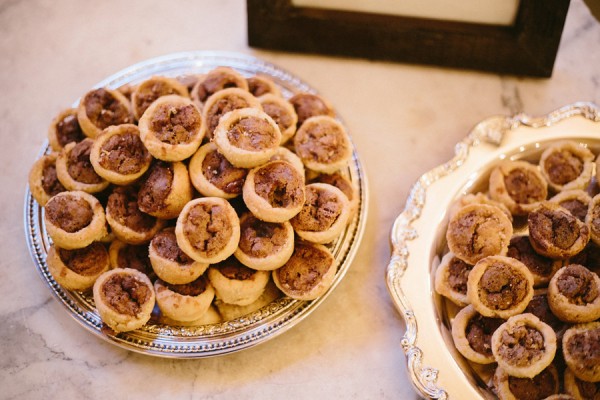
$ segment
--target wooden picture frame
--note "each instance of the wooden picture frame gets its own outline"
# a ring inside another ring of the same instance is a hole
[[[346,56],[480,70],[506,74],[545,77],[551,76],[570,0],[521,0],[513,26],[502,26],[345,11],[327,9],[295,7],[290,0],[247,0],[248,34],[248,43],[251,47],[342,56]]]

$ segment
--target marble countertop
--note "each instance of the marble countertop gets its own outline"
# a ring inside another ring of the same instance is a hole
[[[383,275],[390,256],[389,233],[393,220],[402,210],[411,185],[423,172],[451,158],[453,146],[479,121],[491,115],[524,112],[538,116],[575,101],[600,102],[600,25],[581,0],[572,0],[552,79],[534,79],[403,64],[266,51],[249,48],[246,39],[246,13],[244,0],[166,1],[147,0],[82,2],[74,0],[4,0],[0,2],[0,130],[3,144],[0,148],[0,210],[0,294],[0,398],[141,398],[272,399],[357,398],[406,399],[417,398],[406,376],[405,359],[399,344],[404,326],[387,293]],[[252,348],[225,356],[193,360],[160,359],[128,352],[96,338],[78,325],[52,296],[34,268],[25,243],[22,212],[28,172],[42,145],[50,119],[98,81],[133,63],[164,54],[193,50],[225,50],[254,55],[277,65],[307,81],[331,101],[346,122],[367,172],[371,193],[368,225],[360,249],[345,279],[317,310],[287,333]]]

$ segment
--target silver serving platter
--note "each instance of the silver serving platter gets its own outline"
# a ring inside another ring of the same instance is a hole
[[[47,252],[51,243],[44,226],[43,211],[27,189],[24,211],[26,239],[35,267],[53,295],[73,318],[94,335],[123,348],[148,355],[176,358],[197,358],[220,355],[242,350],[266,341],[288,330],[304,319],[324,301],[346,274],[355,255],[364,231],[368,207],[367,203],[368,195],[366,176],[355,150],[348,169],[343,171],[356,186],[359,192],[358,211],[341,236],[328,246],[334,255],[337,265],[336,277],[332,286],[324,295],[313,301],[301,301],[283,297],[254,312],[236,319],[214,324],[191,327],[173,326],[150,322],[141,329],[130,332],[115,334],[105,329],[95,307],[91,293],[65,290],[53,278],[46,265]],[[148,60],[127,68],[98,83],[95,87],[117,88],[126,84],[136,84],[154,75],[178,77],[205,73],[218,66],[230,66],[247,77],[257,74],[269,76],[280,88],[286,98],[298,92],[317,93],[313,88],[298,78],[274,65],[251,56],[224,52],[187,52],[168,55]],[[49,151],[47,142],[40,152],[40,156]]]
[[[478,123],[468,135],[455,146],[455,156],[447,162],[422,175],[412,187],[403,212],[396,219],[391,231],[392,253],[386,272],[386,282],[392,301],[406,323],[406,329],[400,343],[406,357],[408,376],[416,391],[425,398],[448,399],[486,399],[495,397],[487,387],[490,372],[467,363],[454,347],[450,331],[450,322],[457,310],[435,293],[433,284],[435,270],[446,248],[445,236],[448,208],[459,196],[486,188],[491,169],[502,159],[538,159],[543,149],[551,143],[564,139],[573,140],[589,147],[598,155],[600,148],[600,108],[593,103],[575,103],[561,108],[541,117],[519,114],[511,117],[493,116]]]

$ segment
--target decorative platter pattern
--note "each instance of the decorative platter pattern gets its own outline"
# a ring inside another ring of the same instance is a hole
[[[600,109],[596,104],[580,102],[565,106],[541,117],[519,114],[511,117],[493,116],[477,124],[464,140],[456,144],[454,158],[422,175],[412,187],[403,212],[396,218],[391,232],[392,254],[386,272],[386,283],[393,302],[406,324],[406,329],[400,344],[405,354],[409,377],[416,391],[423,397],[440,399],[489,398],[495,397],[487,388],[487,381],[482,380],[481,374],[463,359],[454,347],[449,328],[450,313],[444,303],[433,287],[434,273],[446,246],[445,239],[448,207],[460,196],[472,192],[476,192],[487,179],[493,166],[503,159],[525,159],[538,156],[549,143],[565,139],[573,140],[591,148],[597,153],[600,148]]]
[[[342,279],[349,268],[361,240],[365,226],[368,207],[367,203],[368,193],[366,178],[356,150],[349,166],[344,172],[357,187],[359,192],[358,212],[342,234],[328,246],[335,258],[337,265],[336,277],[332,286],[324,295],[313,301],[301,301],[283,297],[254,312],[236,319],[214,324],[191,327],[173,326],[150,322],[136,331],[115,334],[103,329],[103,324],[95,308],[91,292],[81,292],[65,290],[54,279],[46,266],[46,256],[51,243],[44,225],[43,211],[27,189],[24,210],[26,239],[34,264],[42,279],[49,287],[53,295],[76,321],[93,334],[120,347],[140,353],[156,356],[176,358],[198,358],[225,354],[241,350],[266,341],[286,331],[307,317],[333,290]],[[250,56],[223,52],[188,52],[169,55],[148,60],[125,69],[98,83],[95,87],[108,87],[114,89],[126,84],[136,84],[154,75],[177,77],[207,72],[219,66],[230,66],[246,77],[258,74],[268,76],[280,87],[282,94],[287,98],[298,92],[317,92],[306,83],[274,65]],[[40,156],[49,151],[47,143],[40,152]]]

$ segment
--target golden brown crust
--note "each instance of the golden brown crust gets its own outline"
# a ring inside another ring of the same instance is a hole
[[[335,277],[336,267],[334,258],[330,251],[323,245],[304,242],[296,242],[293,254],[286,264],[272,272],[272,278],[278,288],[286,295],[292,298],[300,300],[313,300],[325,293],[331,286]]]
[[[236,258],[230,257],[230,258],[212,266],[208,269],[207,276],[214,288],[218,299],[225,303],[243,306],[251,304],[257,300],[263,292],[270,278],[270,272],[251,269],[241,264]]]
[[[591,199],[586,217],[585,222],[590,228],[590,238],[596,245],[600,245],[600,193]]]
[[[280,267],[287,262],[293,253],[294,245],[294,231],[291,224],[287,221],[280,223],[274,223],[262,221],[254,216],[250,213],[245,213],[240,218],[240,241],[234,255],[241,263],[251,268],[258,270],[272,270]]]
[[[102,191],[108,187],[109,182],[101,177],[94,169],[90,159],[91,150],[94,142],[92,139],[87,138],[78,143],[72,142],[66,145],[58,155],[56,162],[56,173],[59,180],[66,189],[72,191],[84,191],[90,193],[97,193]]]
[[[156,301],[163,315],[175,321],[190,322],[199,320],[208,311],[215,296],[215,292],[212,286],[203,275],[189,284],[183,285],[170,285],[158,279],[154,284],[154,289],[156,293]]]
[[[541,201],[546,200],[548,194],[547,183],[545,179],[536,166],[526,161],[509,161],[508,160],[500,163],[497,167],[492,170],[489,181],[489,192],[492,199],[503,204],[515,215],[525,215],[537,207]]]
[[[313,183],[305,186],[305,202],[300,212],[293,217],[290,221],[297,235],[301,238],[310,242],[323,244],[329,243],[339,236],[348,223],[350,215],[350,205],[348,199],[341,190],[332,185],[324,183]]]
[[[479,313],[488,317],[508,318],[524,311],[533,296],[533,276],[526,266],[518,260],[509,257],[499,256],[489,256],[477,262],[469,274],[467,285],[467,298]]]
[[[488,364],[496,362],[491,350],[491,339],[493,332],[505,321],[498,318],[491,318],[485,317],[479,314],[472,305],[468,305],[458,312],[452,322],[451,328],[452,338],[457,350],[467,359],[480,364]]]
[[[204,123],[200,112],[194,103],[188,98],[176,95],[166,95],[159,98],[150,105],[141,117],[138,124],[142,141],[148,150],[155,158],[165,161],[181,161],[191,156],[199,147],[204,136],[202,127]]]
[[[231,164],[241,168],[252,168],[265,163],[275,154],[281,141],[281,133],[277,125],[270,116],[258,109],[252,108],[242,108],[228,112],[221,117],[217,126],[214,131],[212,140],[216,145],[220,153],[224,155]]]
[[[226,303],[217,299],[216,299],[214,303],[224,320],[228,321],[236,319],[254,312],[268,305],[282,296],[282,294],[271,279],[269,280],[264,290],[257,300],[250,304],[245,306],[235,305]]]
[[[555,333],[551,327],[540,321],[534,314],[526,313],[512,316],[495,331],[492,337],[492,351],[498,364],[508,375],[521,378],[532,378],[548,367],[554,358],[557,346]]]
[[[549,283],[548,292],[548,303],[554,314],[563,321],[573,323],[590,322],[600,318],[600,278],[583,266],[576,264],[571,264],[562,268],[557,272]]]
[[[49,143],[53,151],[59,152],[66,145],[71,142],[78,142],[82,140],[86,137],[79,124],[77,117],[77,109],[73,108],[69,108],[60,112],[52,121],[48,130],[48,137]]]
[[[562,349],[565,361],[568,367],[578,379],[588,382],[600,382],[600,321],[595,321],[572,326],[564,333],[562,341]]]
[[[162,76],[154,76],[137,85],[133,90],[131,94],[131,103],[134,117],[139,120],[148,107],[157,99],[162,96],[175,94],[183,97],[190,98],[189,93],[186,87],[176,79]]]
[[[202,111],[203,123],[203,136],[210,140],[212,139],[213,133],[217,126],[221,117],[228,112],[238,109],[245,108],[254,108],[262,110],[259,100],[247,91],[239,88],[228,88],[219,91],[210,96],[205,102]]]
[[[550,187],[557,192],[564,190],[581,189],[585,189],[590,183],[593,171],[593,165],[594,155],[588,148],[584,147],[573,141],[563,141],[549,146],[542,154],[539,163],[541,172],[547,180]]]
[[[590,232],[589,227],[575,217],[566,209],[553,202],[546,201],[541,203],[540,206],[530,213],[528,217],[528,224],[530,241],[536,252],[550,258],[557,259],[565,259],[573,256],[582,251],[586,246],[590,238]]]
[[[94,241],[102,239],[107,234],[105,213],[103,208],[99,201],[93,196],[85,192],[79,191],[73,191],[59,193],[51,198],[46,205],[44,217],[45,227],[48,234],[53,241],[55,245],[65,249],[73,249],[86,247]]]
[[[79,249],[69,250],[58,248],[54,245],[49,248],[46,261],[50,272],[57,283],[69,290],[78,290],[82,291],[91,288],[98,277],[109,269],[110,265],[108,253],[102,244],[95,242],[86,247]]]
[[[297,154],[307,168],[318,172],[330,174],[348,165],[352,155],[352,147],[347,133],[343,125],[330,116],[316,116],[306,120],[298,130],[294,138],[294,147]]]
[[[305,200],[305,192],[304,177],[300,175],[296,168],[285,161],[272,161],[249,171],[243,189],[243,199],[249,210],[257,217],[268,222],[283,222],[289,220],[301,210]]]
[[[460,209],[450,220],[446,235],[449,248],[457,257],[470,264],[474,264],[485,257],[493,255],[505,255],[513,232],[513,228],[511,222],[501,209],[491,205],[483,204],[470,204]]]
[[[134,182],[144,174],[150,166],[152,157],[141,141],[138,126],[131,124],[122,124],[122,125],[107,127],[103,132],[94,142],[91,148],[90,155],[90,161],[96,173],[108,182],[120,185],[127,185]]]
[[[117,332],[123,332],[138,329],[148,322],[155,304],[155,292],[152,284],[146,275],[134,269],[126,269],[117,268],[103,273],[95,282],[93,288],[94,303],[104,323]]]
[[[248,91],[256,97],[269,95],[270,96],[274,96],[281,97],[281,93],[278,87],[270,77],[262,75],[255,75],[246,79],[248,86]]]
[[[265,113],[269,115],[277,124],[282,134],[281,143],[284,144],[294,136],[296,132],[296,128],[298,117],[292,105],[288,101],[277,95],[271,93],[262,95],[258,98]]]
[[[470,303],[467,296],[467,286],[468,276],[473,266],[464,262],[457,257],[452,252],[448,252],[444,256],[441,261],[436,270],[435,277],[434,286],[437,293],[445,297],[461,308]]]
[[[197,261],[210,264],[219,262],[224,260],[233,254],[239,243],[240,231],[239,219],[234,209],[227,200],[215,197],[203,197],[188,202],[178,217],[175,231],[178,245],[188,256]]]
[[[43,207],[51,197],[66,190],[64,186],[60,182],[57,177],[56,166],[57,153],[52,153],[43,156],[34,162],[29,174],[28,179],[30,192],[39,205]]]
[[[131,106],[129,100],[119,91],[106,88],[100,88],[89,91],[82,97],[77,110],[77,115],[79,124],[85,135],[91,138],[96,138],[108,126],[132,123]]]

